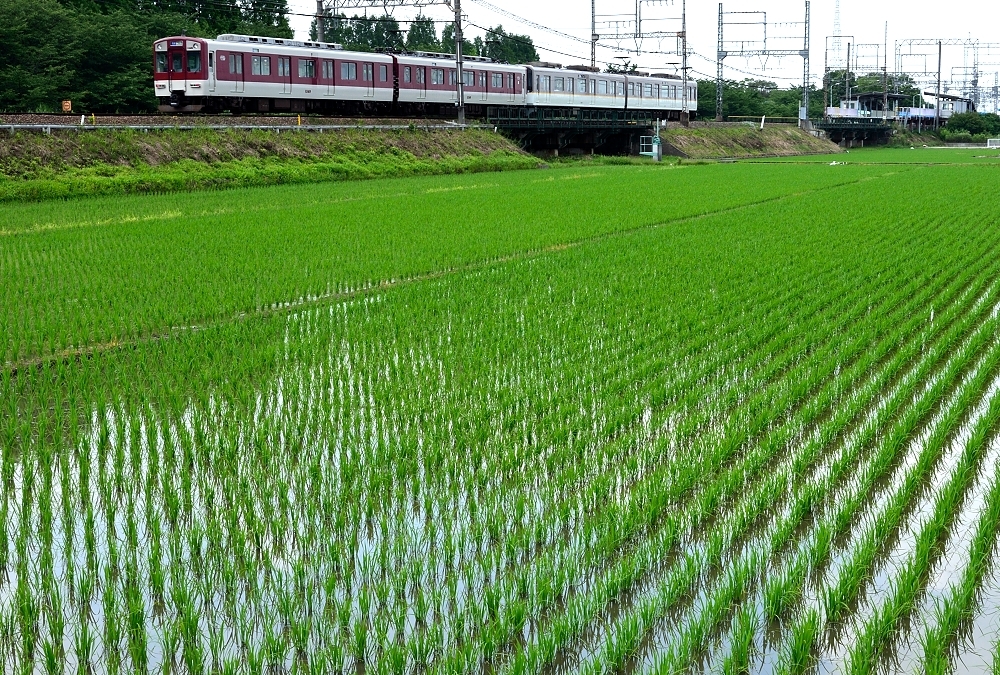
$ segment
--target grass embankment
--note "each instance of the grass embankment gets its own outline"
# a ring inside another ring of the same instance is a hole
[[[322,133],[293,131],[215,130],[184,131],[167,129],[149,132],[115,130],[47,135],[25,132],[0,137],[0,201],[28,201],[81,195],[147,193],[405,176],[476,172],[537,167],[538,161],[498,134],[483,130],[381,130],[361,129],[333,130]]]
[[[775,156],[789,156],[838,152],[839,148],[829,141],[817,138],[796,127],[786,126],[773,126],[762,129],[745,125],[737,126],[713,126],[669,129],[663,136],[664,140],[687,157],[697,159],[740,158]]]

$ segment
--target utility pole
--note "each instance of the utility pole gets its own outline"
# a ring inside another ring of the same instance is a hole
[[[847,58],[845,70],[845,101],[849,103],[851,91],[850,79],[851,69],[851,43],[849,42],[847,46]]]
[[[457,120],[460,125],[465,125],[464,83],[463,62],[463,38],[461,4],[461,0],[454,0],[455,20],[456,60],[457,90]]]
[[[724,48],[724,21],[723,4],[720,2],[718,6],[718,37],[717,60],[716,95],[716,116],[715,121],[720,122],[723,120],[723,61],[726,55]]]
[[[941,106],[940,100],[941,92],[941,79],[942,57],[942,42],[939,40],[938,45],[939,48],[936,93],[935,120],[935,132],[939,129],[940,124]]]
[[[596,47],[599,37],[596,30],[596,0],[591,0],[592,17],[591,46],[591,69],[596,69]]]
[[[810,1],[806,0],[805,5],[805,19],[804,48],[802,54],[804,61],[803,92],[802,102],[804,113],[799,125],[805,127],[805,122],[809,119],[810,84]]]
[[[690,119],[688,81],[687,47],[686,24],[686,0],[682,0],[682,30],[681,34],[682,42],[682,85],[683,89],[682,100],[681,122],[683,126],[687,126]]]
[[[885,50],[884,62],[883,93],[883,116],[884,120],[888,120],[888,55],[887,44],[888,24],[886,21],[885,26]]]
[[[826,118],[828,105],[828,89],[829,67],[829,48],[827,47],[824,54],[824,73],[822,82],[823,90],[823,117]],[[838,8],[839,6],[839,0],[838,1]]]
[[[316,0],[317,10],[316,16],[317,30],[317,40],[320,42],[325,42],[325,12],[323,4],[323,0]]]

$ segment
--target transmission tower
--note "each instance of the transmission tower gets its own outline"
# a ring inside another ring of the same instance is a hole
[[[808,117],[810,78],[810,0],[805,0],[805,21],[797,22],[768,23],[766,11],[754,11],[725,12],[721,2],[718,6],[718,34],[716,96],[716,121],[722,121],[724,100],[723,95],[724,80],[723,75],[723,63],[726,58],[732,56],[747,58],[758,57],[762,58],[796,56],[803,58],[803,81],[802,110],[800,110],[800,122]],[[762,34],[751,39],[725,40],[725,27],[727,26],[738,26],[759,27]],[[801,27],[802,33],[792,36],[768,37],[768,27],[776,25]],[[775,48],[771,46],[775,40],[797,40],[802,39],[802,49],[784,48]],[[744,21],[731,20],[726,22],[726,16],[750,17]]]
[[[837,60],[839,60],[842,48],[841,29],[840,0],[836,0],[835,5],[834,16],[832,49]]]

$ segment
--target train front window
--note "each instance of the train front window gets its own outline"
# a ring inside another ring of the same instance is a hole
[[[183,55],[180,53],[174,53],[171,60],[172,62],[172,66],[171,70],[175,73],[183,73]]]
[[[201,68],[201,53],[197,51],[189,51],[187,54],[187,58],[188,72],[195,73],[200,72]]]
[[[168,61],[166,53],[156,53],[156,73],[166,73],[167,69]]]

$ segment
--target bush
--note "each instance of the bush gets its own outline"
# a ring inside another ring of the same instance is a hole
[[[972,112],[956,114],[949,119],[945,128],[950,133],[959,133],[964,132],[972,136],[980,135],[984,137],[997,137],[1000,133],[1000,116],[992,113],[984,114]]]

